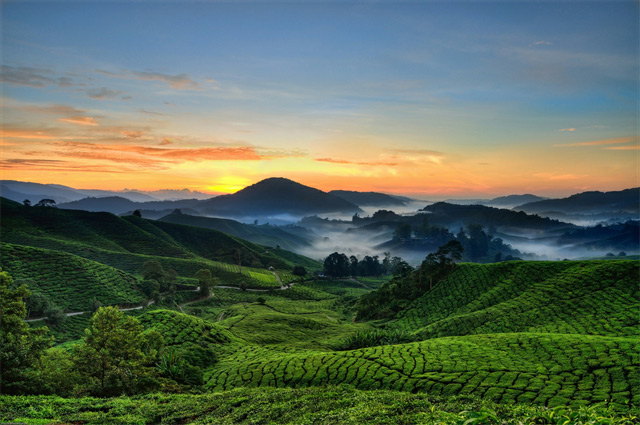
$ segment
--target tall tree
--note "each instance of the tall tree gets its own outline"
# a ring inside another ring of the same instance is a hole
[[[29,297],[30,293],[25,284],[13,289],[13,279],[9,274],[0,270],[0,392],[4,394],[23,394],[33,390],[31,383],[35,374],[33,370],[42,352],[52,344],[52,338],[48,336],[48,328],[31,329],[24,321],[26,314],[25,298]]]
[[[154,378],[156,374],[154,365],[161,343],[162,336],[154,331],[145,333],[141,324],[136,318],[124,315],[117,307],[101,307],[91,318],[82,343],[75,351],[75,361],[79,371],[85,378],[85,388],[89,393],[99,396],[114,396],[124,394],[132,394],[156,385]]]

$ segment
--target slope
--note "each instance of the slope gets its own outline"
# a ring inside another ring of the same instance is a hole
[[[273,246],[279,246],[288,250],[293,250],[303,247],[307,247],[311,245],[311,241],[307,238],[286,231],[280,228],[267,225],[249,225],[238,222],[234,220],[218,218],[204,217],[173,213],[160,218],[159,221],[168,223],[179,224],[216,230],[262,245]]]
[[[623,211],[640,213],[640,188],[631,188],[619,191],[601,192],[595,191],[578,193],[563,199],[553,199],[527,203],[513,209],[529,213],[560,212],[568,214],[574,213],[585,214],[595,214],[603,212],[614,212]]]
[[[304,215],[333,212],[361,212],[360,208],[353,204],[338,197],[284,178],[269,178],[247,187],[233,194],[219,196],[202,202],[197,207],[205,212],[210,212],[251,216],[265,216],[277,214]]]
[[[280,287],[275,278],[266,268],[270,266],[289,271],[298,263],[307,267],[310,263],[317,264],[307,258],[292,253],[271,249],[248,242],[217,231],[175,224],[155,222],[133,216],[118,217],[108,213],[95,213],[43,207],[26,207],[5,199],[1,199],[2,221],[0,236],[3,242],[49,249],[70,253],[105,264],[135,275],[141,273],[142,265],[150,259],[157,259],[167,268],[174,268],[180,276],[192,277],[200,268],[210,268],[225,284],[238,285],[244,282],[250,287]],[[287,258],[280,257],[276,252],[282,252]]]
[[[640,402],[640,346],[638,338],[638,320],[639,316],[638,261],[566,261],[562,262],[519,262],[485,265],[461,264],[431,291],[414,301],[393,321],[387,324],[388,331],[402,332],[415,341],[403,344],[375,346],[349,351],[331,351],[321,346],[295,349],[282,344],[267,346],[259,339],[240,345],[229,345],[207,375],[210,389],[227,390],[242,386],[304,387],[308,386],[346,384],[359,389],[382,389],[426,393],[430,396],[472,395],[505,403],[518,402],[552,406],[565,405],[579,406],[602,402],[621,404]],[[251,320],[251,332],[257,336],[270,327]],[[237,320],[231,318],[220,323],[236,333]],[[255,311],[255,316],[267,319],[266,314]],[[386,298],[392,303],[392,290]],[[250,320],[250,316],[243,316],[242,321]]]

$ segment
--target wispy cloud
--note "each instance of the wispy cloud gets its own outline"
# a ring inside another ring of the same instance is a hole
[[[530,46],[534,46],[549,45],[553,45],[553,43],[548,41],[540,40],[541,41],[536,41],[531,43]]]
[[[625,144],[638,141],[638,137],[623,137],[621,138],[609,139],[592,141],[580,142],[573,143],[567,144],[558,144],[552,145],[555,147],[572,147],[599,146],[603,146],[615,144]]]
[[[640,149],[640,145],[628,145],[626,146],[620,146],[606,147],[602,149],[611,150],[636,150]]]
[[[564,132],[573,132],[577,130],[574,128],[562,128],[564,129],[560,129],[557,131]]]
[[[90,89],[86,90],[87,95],[92,99],[103,100],[117,97],[123,93],[122,91],[118,90],[112,90],[105,87]]]
[[[146,81],[159,81],[168,84],[171,88],[179,90],[201,90],[201,85],[185,73],[173,75],[150,71],[131,71],[113,72],[102,70],[96,70],[100,73],[112,77],[127,79],[134,79]]]
[[[93,117],[85,116],[73,116],[75,117],[61,118],[57,121],[68,123],[80,125],[97,126],[99,125]]]
[[[24,66],[17,67],[2,65],[0,68],[0,82],[11,84],[38,88],[42,88],[50,85],[54,85],[60,87],[71,87],[75,85],[70,77],[59,77],[53,70],[44,68],[22,67]]]
[[[533,175],[534,177],[546,179],[552,181],[558,181],[575,180],[585,178],[589,175],[581,175],[569,173],[564,174],[550,173],[538,173]]]
[[[315,161],[349,165],[372,166],[395,166],[399,164],[396,162],[385,162],[381,161],[369,162],[354,161],[338,159],[328,158],[316,158]]]

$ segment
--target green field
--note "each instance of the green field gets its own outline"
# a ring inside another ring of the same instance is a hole
[[[168,387],[184,394],[150,394],[108,399],[46,397],[42,396],[2,397],[0,420],[33,423],[329,423],[603,423],[636,423],[640,404],[640,262],[636,260],[600,260],[541,262],[518,261],[482,265],[461,262],[435,285],[412,300],[394,299],[395,286],[421,281],[418,271],[400,280],[382,278],[301,281],[291,273],[297,255],[276,249],[272,250],[232,238],[169,223],[158,224],[137,218],[68,211],[26,212],[10,203],[6,221],[3,203],[2,246],[2,269],[67,311],[91,310],[94,299],[105,305],[138,305],[145,299],[140,289],[143,264],[151,258],[178,272],[178,283],[196,286],[195,272],[203,268],[210,269],[220,285],[236,288],[215,288],[207,299],[184,287],[175,294],[176,302],[127,312],[136,317],[147,331],[157,331],[163,338],[165,355],[178,355],[192,363],[197,384]],[[400,308],[385,320],[355,321],[360,299],[378,289],[384,302]],[[71,349],[89,324],[89,313],[71,317],[50,329],[62,348]],[[244,247],[247,263],[240,266],[227,246]],[[275,275],[266,267],[273,263],[282,282],[294,284],[282,289]],[[147,249],[146,243],[157,243],[158,250]],[[44,327],[46,322],[31,322],[32,327]],[[298,262],[308,268],[310,259]]]

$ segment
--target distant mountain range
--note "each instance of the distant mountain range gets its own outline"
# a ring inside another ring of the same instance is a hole
[[[399,197],[376,192],[363,192],[339,190],[334,190],[327,193],[336,196],[361,207],[364,206],[379,206],[381,207],[404,206],[411,201],[409,198]]]
[[[623,212],[640,214],[640,188],[632,188],[619,191],[604,192],[594,191],[578,193],[566,198],[558,199],[552,199],[526,203],[513,209],[523,211],[531,214],[535,213],[556,212],[567,214],[597,214],[605,212]]]
[[[266,216],[278,214],[288,214],[296,216],[301,216],[310,214],[340,212],[345,213],[363,212],[358,206],[337,196],[295,182],[285,178],[268,178],[230,195],[222,195],[202,202],[198,205],[198,209],[205,213],[227,216]]]
[[[117,191],[99,190],[77,189],[62,185],[54,184],[45,184],[7,180],[0,180],[0,193],[2,197],[18,202],[22,202],[27,198],[34,204],[43,199],[51,199],[58,203],[66,203],[83,199],[89,197],[97,198],[114,197],[118,197],[126,199],[133,202],[144,202],[168,200],[191,199],[210,199],[212,195],[187,189],[177,190],[168,190],[146,191],[127,190]]]
[[[511,195],[503,196],[491,199],[448,199],[443,202],[454,204],[463,205],[481,205],[502,208],[512,208],[527,203],[545,200],[549,198],[540,197],[540,196],[529,194],[524,194],[520,195]]]

